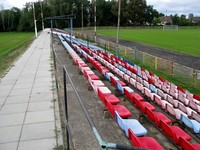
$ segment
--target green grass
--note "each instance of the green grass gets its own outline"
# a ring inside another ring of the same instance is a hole
[[[19,32],[7,32],[5,33],[0,33],[0,46],[1,44],[0,51],[0,57],[7,54],[8,53],[14,49],[15,49],[22,45],[28,41],[33,37],[34,33],[30,32],[29,33]]]
[[[0,69],[0,78],[5,72],[13,63],[26,49],[32,41],[33,39],[34,33],[30,33],[14,32],[11,32],[7,33],[0,33]]]
[[[120,29],[119,34],[119,38],[122,39],[136,42],[143,43],[160,47],[165,48],[176,51],[197,56],[200,56],[200,42],[199,44],[200,36],[200,29],[180,29],[177,31],[170,30],[168,31],[164,31],[161,29]],[[114,29],[108,28],[110,29],[101,29],[97,30],[97,33],[109,36],[116,37],[116,29],[112,28]]]

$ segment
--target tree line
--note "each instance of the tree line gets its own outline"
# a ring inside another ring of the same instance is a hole
[[[44,0],[40,1],[34,3],[35,12],[35,16],[37,21],[37,26],[38,30],[42,30],[42,15],[44,19],[44,23],[45,27],[50,27],[51,25],[50,21],[45,19],[46,18],[56,16],[60,16],[72,14],[76,14],[76,19],[74,19],[73,27],[82,27],[82,19],[83,21],[83,27],[94,26],[94,0],[91,1],[87,0]],[[121,0],[121,19],[120,26],[141,26],[146,25],[150,26],[152,25],[156,25],[161,22],[159,18],[165,14],[160,13],[156,10],[151,5],[147,5],[146,0]],[[3,4],[0,5],[0,32],[17,31],[34,31],[33,5],[33,3],[26,3],[22,9],[14,7],[10,9],[4,9]],[[117,22],[118,4],[118,0],[108,0],[110,1],[102,0],[96,0],[96,15],[97,19],[96,26],[116,26]],[[172,18],[172,23],[179,25],[192,25],[187,19],[182,16],[174,15]],[[53,27],[61,28],[65,28],[69,25],[67,20],[53,20]],[[83,13],[83,18],[81,17]]]

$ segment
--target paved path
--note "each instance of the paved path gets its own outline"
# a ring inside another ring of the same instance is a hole
[[[48,34],[49,29],[45,29],[39,36],[32,44],[24,54],[14,63],[12,68],[8,72],[0,81],[0,150],[51,150],[57,146],[57,140],[55,134],[56,125],[54,109],[55,104],[53,100],[54,99],[53,88],[53,78],[51,69],[50,46],[50,34]]]

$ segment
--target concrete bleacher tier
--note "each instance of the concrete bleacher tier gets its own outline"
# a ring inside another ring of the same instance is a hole
[[[97,94],[105,105],[113,117],[114,118],[116,117],[115,113],[119,114],[117,115],[118,119],[126,118],[124,122],[129,122],[128,127],[134,129],[135,133],[139,136],[145,135],[147,132],[147,131],[136,119],[133,124],[133,119],[126,119],[132,115],[125,106],[121,105],[117,105],[120,103],[120,100],[116,99],[118,98],[114,96],[109,89],[102,84],[101,83],[99,87],[97,87]],[[79,65],[79,62],[83,64],[82,60],[78,57],[75,52],[71,51],[69,53],[75,61],[79,68],[81,70],[85,77],[91,85],[93,87],[95,82],[100,81],[98,77],[85,65]],[[128,128],[127,129],[123,131],[128,135]],[[122,127],[122,124],[120,124],[120,127]],[[124,125],[127,127],[125,123]],[[79,59],[79,61],[76,60]],[[95,88],[94,89],[95,91]],[[113,100],[110,100],[111,99]]]
[[[176,116],[176,119],[181,120],[181,115],[186,116],[194,117],[198,118],[199,114],[195,111],[199,109],[188,108],[184,105],[177,104],[182,107],[174,108],[174,104],[172,104],[166,100],[170,95],[174,98],[178,98],[177,101],[183,102],[185,104],[191,102],[194,106],[198,106],[199,96],[194,94],[195,95],[189,97],[189,92],[174,85],[169,83],[168,81],[156,76],[152,73],[148,73],[148,71],[134,67],[121,60],[114,56],[101,51],[96,51],[94,52],[87,48],[81,45],[82,51],[78,46],[73,44],[76,50],[79,49],[79,53],[83,54],[83,57],[87,58],[89,62],[103,74],[107,80],[108,80],[124,95],[131,101],[136,104],[137,107],[141,109],[144,114],[147,114],[151,120],[155,122],[155,124],[163,130],[167,136],[174,140],[177,145],[185,148],[187,144],[193,147],[198,147],[188,142],[191,138],[187,133],[177,126],[171,126],[171,120],[163,114],[159,112],[155,112],[156,108],[149,103],[150,102],[145,102],[143,98],[137,94],[129,87],[122,81],[118,78],[113,75],[108,69],[101,65],[101,63],[107,67],[112,69],[116,74],[122,78],[128,83],[135,87],[156,103],[173,115]],[[112,95],[110,91],[101,85],[102,87],[96,88],[98,95],[107,108],[110,112],[113,118],[120,119],[131,117],[131,113],[122,105],[118,105],[119,103],[116,97]],[[125,131],[128,136],[131,141],[132,139],[128,133],[127,128]],[[183,101],[183,98],[187,99],[189,101]],[[129,130],[130,134],[132,134],[133,130]],[[89,56],[87,55],[92,55],[95,59]],[[92,79],[90,79],[90,84],[92,84]],[[98,81],[98,78],[93,79]],[[86,64],[82,66],[87,67]],[[143,148],[148,148],[144,146]],[[120,128],[122,128],[120,124]]]

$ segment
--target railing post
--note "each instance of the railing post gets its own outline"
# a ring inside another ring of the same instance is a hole
[[[137,48],[135,46],[133,50],[134,50],[134,58],[133,59],[135,63],[136,61]]]
[[[192,85],[193,89],[195,86],[195,78],[197,78],[196,74],[197,76],[197,71],[195,70],[193,70],[193,76]]]
[[[69,130],[68,125],[68,109],[67,98],[67,94],[66,79],[66,69],[67,68],[63,67],[63,77],[64,91],[64,95],[65,109],[66,124],[66,129],[67,143],[67,150],[71,149],[70,148],[69,143],[69,133],[68,128]]]
[[[56,64],[57,66],[56,61],[55,51],[53,50],[55,50],[53,46],[52,45],[53,53],[53,57],[54,67],[55,71],[57,71],[57,67]]]
[[[158,68],[158,57],[155,57],[155,70],[159,69]]]
[[[174,77],[174,63],[172,61],[171,66],[171,77]]]

